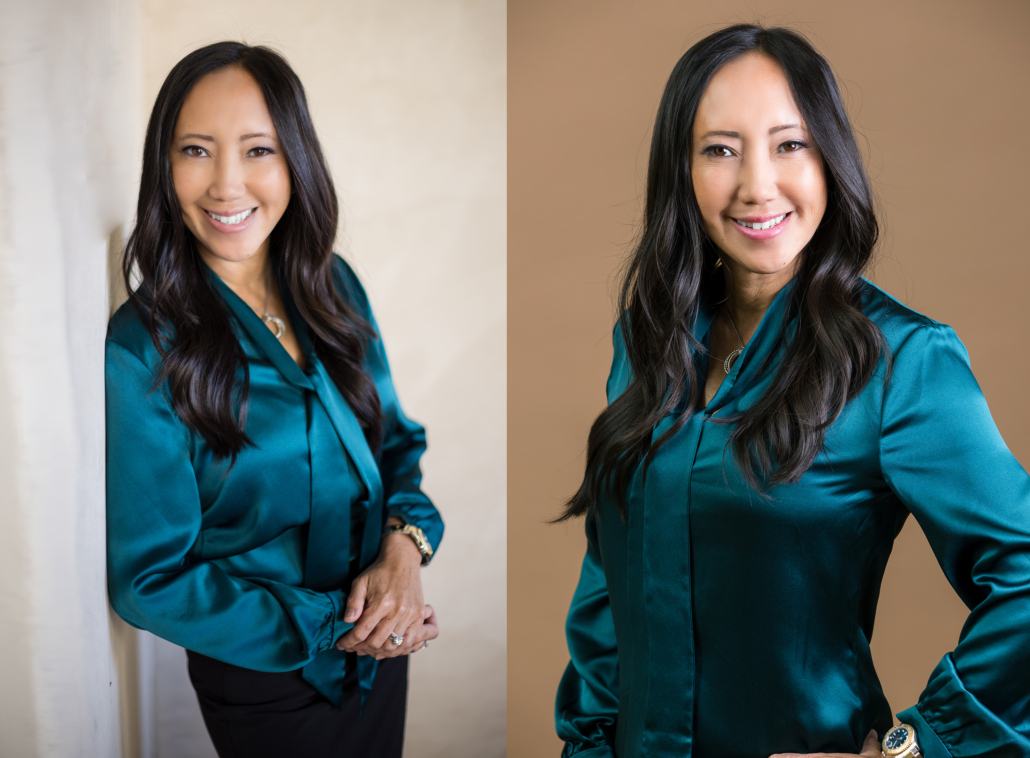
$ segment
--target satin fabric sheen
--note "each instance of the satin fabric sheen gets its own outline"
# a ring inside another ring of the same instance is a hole
[[[1030,756],[1030,478],[1003,442],[970,369],[967,353],[952,329],[916,313],[865,281],[863,311],[883,331],[893,359],[892,374],[885,384],[885,359],[865,389],[828,429],[825,450],[797,484],[776,486],[764,500],[743,483],[728,444],[733,425],[718,421],[752,405],[768,387],[796,323],[785,316],[792,284],[779,293],[713,400],[659,450],[645,478],[638,469],[628,492],[628,520],[623,522],[613,502],[602,502],[586,525],[588,548],[566,626],[571,659],[558,690],[555,720],[566,758],[760,757],[782,752],[857,752],[870,728],[882,737],[893,721],[868,649],[881,580],[895,538],[910,513],[917,519],[948,579],[971,612],[958,643],[932,673],[918,702],[897,715],[915,728],[922,753],[929,758]],[[618,327],[607,399],[613,400],[628,386],[630,369]],[[706,306],[694,334],[706,347],[715,308]],[[655,439],[676,420],[673,412],[654,431]],[[696,356],[703,377],[706,358]]]
[[[211,271],[211,281],[224,300],[249,368],[249,401],[245,430],[255,445],[244,448],[231,470],[227,460],[216,460],[204,438],[185,426],[172,409],[166,382],[154,387],[161,359],[134,307],[127,303],[111,318],[106,345],[108,590],[112,607],[126,622],[186,648],[237,666],[271,673],[303,668],[303,677],[336,706],[341,705],[347,655],[334,647],[334,642],[354,625],[342,620],[351,579],[374,561],[385,522],[391,514],[422,528],[435,551],[443,535],[443,519],[420,489],[419,459],[425,448],[425,430],[405,416],[397,400],[381,338],[370,339],[363,364],[379,392],[383,415],[383,445],[376,455],[369,447],[358,422],[313,349],[309,329],[283,287],[284,304],[307,361],[302,371],[257,314]],[[341,297],[378,332],[362,285],[342,259],[333,258],[333,280]],[[373,657],[356,657],[362,701],[367,700],[378,664]]]

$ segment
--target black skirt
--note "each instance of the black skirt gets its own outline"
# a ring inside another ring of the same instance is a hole
[[[225,663],[192,651],[187,651],[190,675],[208,731],[220,758],[352,758],[401,758],[407,694],[407,655],[380,661],[372,692],[360,716],[360,698],[355,667],[344,679],[345,697],[339,710],[302,678],[300,670],[280,673],[259,672]]]

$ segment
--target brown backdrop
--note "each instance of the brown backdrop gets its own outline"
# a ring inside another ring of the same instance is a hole
[[[914,308],[954,327],[970,352],[973,367],[1005,440],[1024,465],[1030,460],[1030,413],[1025,397],[1030,371],[1026,333],[1030,278],[1030,74],[1030,4],[1021,0],[984,2],[868,0],[862,3],[792,2],[599,2],[595,0],[510,0],[509,5],[509,510],[508,564],[509,756],[557,756],[562,747],[553,732],[553,696],[567,659],[563,625],[585,545],[581,523],[556,527],[543,524],[579,483],[588,426],[602,407],[609,361],[615,273],[633,238],[641,204],[651,124],[667,75],[689,44],[726,23],[755,20],[791,26],[805,32],[834,66],[844,86],[879,200],[885,231],[873,280]],[[917,526],[910,520],[897,543],[885,580],[872,649],[888,699],[896,712],[915,702],[938,658],[955,646],[966,611],[944,578]]]

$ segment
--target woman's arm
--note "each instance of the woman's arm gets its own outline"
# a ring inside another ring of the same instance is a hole
[[[106,353],[108,590],[112,607],[125,621],[184,647],[236,665],[263,671],[286,671],[304,666],[353,626],[343,620],[346,598],[342,590],[322,593],[265,580],[243,579],[228,575],[211,562],[192,559],[191,552],[201,529],[201,504],[184,429],[172,409],[164,386],[151,391],[155,375],[142,359],[121,344],[108,339]]]
[[[336,643],[338,648],[383,658],[407,654],[438,635],[435,617],[426,616],[420,573],[422,557],[408,535],[394,533],[383,538],[376,562],[353,581],[346,617],[355,627]],[[426,436],[423,427],[407,418],[398,400],[381,336],[365,292],[353,271],[340,257],[334,257],[333,276],[339,293],[373,328],[375,336],[368,344],[363,365],[375,383],[382,409],[383,439],[378,456],[378,464],[383,486],[384,505],[392,521],[415,525],[422,530],[435,555],[444,531],[444,524],[436,508],[420,488],[422,476],[419,461],[426,448]],[[390,631],[403,637],[404,643],[396,646],[388,640]],[[431,617],[433,624],[423,623]]]
[[[881,427],[881,465],[886,481],[918,521],[950,583],[971,611],[956,648],[940,662],[916,705],[898,716],[915,727],[920,748],[927,758],[945,758],[979,755],[1023,757],[1030,755],[1030,478],[1003,442],[969,366],[968,354],[950,327],[931,323],[916,330],[895,350],[892,378],[885,394]]]
[[[426,448],[426,435],[423,427],[406,416],[401,406],[393,383],[384,345],[366,294],[353,271],[343,259],[336,256],[333,262],[333,273],[339,292],[373,328],[377,337],[369,341],[364,362],[365,368],[374,381],[379,394],[383,418],[383,440],[379,455],[379,465],[384,491],[384,504],[389,514],[422,529],[435,552],[443,536],[444,524],[439,512],[420,488],[422,476],[419,461]]]
[[[596,521],[589,518],[586,526],[588,545],[579,582],[572,601],[566,624],[566,635],[571,659],[561,680],[556,698],[555,717],[558,736],[566,743],[562,758],[577,756],[584,758],[614,758],[614,744],[618,710],[618,654],[611,607],[597,542]]]
[[[612,611],[598,543],[597,520],[588,516],[586,527],[588,545],[581,571],[581,575],[566,622],[566,634],[571,660],[562,678],[557,695],[555,716],[558,735],[567,743],[562,756],[579,756],[595,758],[614,755],[613,748],[618,709],[618,656]],[[606,385],[606,394],[609,405],[624,391],[630,382],[630,370],[620,321],[613,330],[613,362]]]

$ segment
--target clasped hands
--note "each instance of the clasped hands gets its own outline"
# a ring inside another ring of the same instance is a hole
[[[424,604],[421,580],[421,554],[411,539],[405,534],[393,533],[384,537],[377,560],[353,581],[343,620],[355,623],[354,627],[335,642],[338,649],[380,659],[406,655],[422,647],[424,643],[439,636],[438,624],[432,607]],[[398,646],[390,638],[391,633],[404,638]]]
[[[860,754],[826,753],[804,754],[791,753],[787,754],[776,754],[768,758],[882,758],[881,748],[877,733],[872,729],[863,741]]]

